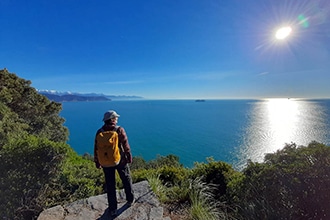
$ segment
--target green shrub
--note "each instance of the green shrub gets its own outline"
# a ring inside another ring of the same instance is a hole
[[[0,152],[1,157],[0,164],[1,175],[0,178],[0,197],[3,201],[0,205],[1,216],[10,219],[30,219],[35,217],[42,209],[46,202],[46,198],[43,193],[49,182],[52,182],[57,175],[62,161],[68,151],[69,147],[63,143],[58,143],[50,141],[44,138],[38,138],[34,136],[21,136],[20,139],[11,139],[8,144],[4,145]]]
[[[180,185],[182,181],[183,181],[188,178],[189,171],[188,170],[188,169],[181,167],[176,167],[170,166],[164,165],[166,166],[161,167],[156,170],[156,172],[158,175],[160,180],[165,184],[169,186]]]
[[[137,170],[132,170],[132,182],[134,183],[139,182],[145,180],[147,180],[148,176],[155,175],[157,175],[155,169],[139,169]]]
[[[242,183],[239,195],[239,199],[242,210],[242,214],[249,219],[326,219],[330,214],[330,207],[328,204],[330,200],[330,147],[315,142],[311,142],[307,147],[302,146],[298,147],[294,144],[287,145],[282,149],[273,154],[269,154],[265,156],[265,162],[260,164],[250,162],[247,167],[243,172],[245,176]]]
[[[21,139],[12,140],[0,150],[1,159],[0,162],[0,170],[2,175],[0,177],[0,197],[4,202],[0,203],[0,215],[9,219],[35,219],[44,208],[73,201],[102,193],[103,177],[102,171],[95,168],[94,162],[78,155],[67,145],[63,143],[53,142],[44,138],[40,138],[33,136],[28,135],[20,137]]]
[[[68,129],[63,126],[64,120],[58,113],[62,110],[62,106],[60,103],[52,102],[44,96],[38,93],[35,88],[31,87],[31,81],[20,78],[14,74],[9,72],[5,69],[0,71],[0,102],[8,109],[18,117],[11,118],[11,123],[7,125],[15,123],[24,123],[29,126],[23,128],[26,132],[32,135],[45,138],[57,142],[63,142],[67,140],[68,136]]]
[[[132,160],[132,162],[130,166],[130,168],[132,171],[135,170],[142,169],[146,169],[147,167],[147,162],[141,157],[134,156]]]
[[[29,128],[29,125],[22,120],[16,113],[11,111],[8,107],[1,102],[0,103],[0,149],[11,139],[16,139],[21,137],[22,136],[27,134],[26,130]]]
[[[133,161],[130,167],[132,172],[132,176],[133,182],[138,182],[144,180],[146,180],[148,176],[153,175],[159,175],[162,182],[168,184],[174,184],[179,181],[183,178],[182,176],[185,171],[184,167],[179,162],[179,158],[173,155],[163,156],[158,155],[156,159],[147,162],[141,157],[133,157]]]
[[[157,155],[157,158],[148,162],[147,163],[146,168],[148,169],[152,169],[159,168],[165,166],[176,167],[180,167],[184,166],[179,162],[179,157],[175,155],[169,154],[171,155],[163,156]]]
[[[54,200],[54,204],[60,204],[66,202],[71,202],[80,199],[85,198],[102,193],[103,189],[104,179],[102,169],[97,169],[93,161],[88,158],[77,155],[77,153],[70,149],[64,162],[57,180],[56,185],[60,186],[59,190],[53,188],[53,192],[57,194],[52,196]]]
[[[232,166],[227,163],[220,161],[214,161],[213,158],[208,158],[208,163],[195,163],[195,165],[192,170],[191,177],[191,179],[201,178],[201,181],[203,181],[208,184],[212,184],[217,185],[217,189],[215,192],[216,196],[220,199],[222,199],[226,200],[227,192],[227,185],[231,180],[234,174],[235,176],[237,172],[232,167]]]

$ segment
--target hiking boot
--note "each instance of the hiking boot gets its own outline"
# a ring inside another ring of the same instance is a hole
[[[135,202],[135,199],[131,200],[133,201],[128,201],[127,204],[128,206],[132,206]]]

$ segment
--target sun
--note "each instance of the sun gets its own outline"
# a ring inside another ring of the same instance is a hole
[[[275,38],[279,40],[283,40],[287,38],[291,33],[292,32],[292,28],[289,26],[284,26],[286,27],[282,27],[277,30],[275,36]]]

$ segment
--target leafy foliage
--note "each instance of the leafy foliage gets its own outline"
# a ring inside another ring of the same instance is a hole
[[[44,205],[44,196],[40,194],[48,184],[50,182],[57,176],[57,170],[60,166],[62,159],[64,158],[68,148],[64,143],[56,143],[43,138],[38,138],[34,136],[28,135],[27,136],[12,140],[1,149],[1,153],[0,168],[2,175],[0,178],[0,196],[4,202],[0,203],[1,216],[12,219],[16,218],[23,219],[21,218],[28,219],[34,218],[36,214],[41,210]]]
[[[147,162],[141,157],[137,156],[133,156],[133,158],[132,162],[130,166],[130,168],[132,171],[140,169],[146,169],[147,167]]]
[[[330,148],[322,144],[312,142],[306,147],[298,147],[294,144],[287,145],[282,149],[273,154],[266,155],[264,164],[254,163],[250,162],[248,166],[244,171],[245,178],[243,180],[239,194],[243,215],[249,217],[249,219],[326,219],[330,214],[330,208],[328,204],[330,200]]]
[[[94,186],[91,178],[100,179],[97,172],[91,169],[91,163],[82,160],[65,142],[68,136],[68,132],[67,128],[63,126],[64,119],[59,116],[59,112],[61,109],[61,104],[49,101],[45,96],[39,94],[34,88],[30,87],[31,82],[20,78],[4,69],[0,71],[0,169],[1,173],[0,180],[0,197],[3,201],[0,205],[0,215],[6,219],[35,219],[42,209],[51,205],[59,203],[68,198],[77,199],[99,192],[99,188]],[[73,162],[75,160],[82,162]]]
[[[147,168],[150,169],[157,168],[165,166],[176,167],[182,167],[182,165],[179,161],[179,157],[175,155],[171,154],[166,156],[157,155],[157,158],[148,162],[147,164]]]
[[[28,124],[23,121],[25,120],[20,119],[16,113],[11,111],[7,106],[0,102],[0,151],[4,144],[8,143],[11,138],[17,138],[21,136],[21,135],[25,135],[27,134],[26,130],[27,130],[29,126]]]
[[[104,183],[102,170],[95,168],[94,162],[78,155],[70,148],[64,160],[59,173],[56,179],[50,184],[48,190],[49,196],[48,206],[52,206],[69,202],[71,202],[88,197],[100,194],[104,191],[102,187]]]
[[[141,157],[133,157],[133,161],[131,165],[131,170],[142,169],[154,169],[159,168],[165,166],[176,167],[180,167],[184,166],[179,162],[179,157],[171,154],[166,156],[157,155],[157,158],[147,162]]]
[[[45,96],[41,95],[32,87],[30,87],[31,81],[22,79],[4,69],[5,70],[0,70],[0,102],[2,106],[1,109],[7,108],[4,113],[14,116],[11,120],[12,123],[24,123],[29,126],[22,127],[27,132],[32,135],[35,135],[39,137],[43,137],[56,142],[62,142],[67,140],[68,136],[68,132],[67,128],[63,126],[64,119],[59,116],[59,112],[61,111],[61,104],[49,101]],[[3,118],[3,113],[0,117]]]
[[[224,199],[227,194],[227,186],[231,179],[232,175],[236,174],[237,172],[232,167],[232,166],[227,163],[219,161],[214,161],[213,158],[208,158],[208,163],[195,163],[195,167],[192,170],[191,178],[194,179],[202,176],[201,180],[208,184],[213,184],[217,186],[217,190],[215,192],[217,197]]]
[[[326,219],[330,214],[330,209],[328,205],[330,198],[330,147],[316,142],[311,142],[307,147],[290,144],[275,153],[266,155],[263,163],[254,163],[250,161],[243,172],[234,171],[229,164],[209,158],[207,163],[198,163],[191,169],[172,167],[165,167],[154,169],[151,173],[156,173],[158,178],[167,188],[157,187],[162,195],[166,195],[164,202],[178,204],[174,206],[173,211],[183,206],[189,211],[191,219],[209,219],[307,219]],[[170,169],[175,169],[175,175],[171,175]],[[205,197],[201,189],[205,189],[207,193]],[[208,189],[212,185],[212,194]],[[169,177],[163,179],[162,175]]]

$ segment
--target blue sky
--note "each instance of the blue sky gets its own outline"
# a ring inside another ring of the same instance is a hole
[[[0,21],[1,25],[0,44],[0,69],[5,68],[21,77],[32,81],[32,86],[38,89],[88,93],[92,92],[110,95],[136,95],[151,99],[189,99],[258,98],[281,97],[320,98],[330,97],[330,1],[326,0],[167,0],[118,1],[108,0],[88,1],[84,0],[0,0]],[[292,27],[292,34],[284,40],[275,40],[275,30],[284,25]]]

